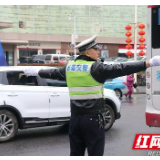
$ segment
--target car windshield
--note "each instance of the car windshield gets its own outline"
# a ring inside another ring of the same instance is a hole
[[[46,56],[44,55],[39,55],[38,58],[42,60],[44,60]]]
[[[35,59],[39,56],[37,55],[33,56],[32,55],[32,59]]]
[[[108,57],[113,61],[118,58],[120,57]]]
[[[127,58],[121,58],[119,57],[113,61],[118,62],[123,62],[127,61]]]
[[[104,61],[114,61],[110,58],[105,58],[101,57],[100,59],[104,59]]]
[[[61,61],[66,58],[68,57],[59,57],[60,62]]]
[[[59,60],[63,61],[68,61],[72,58],[70,57],[66,57]]]

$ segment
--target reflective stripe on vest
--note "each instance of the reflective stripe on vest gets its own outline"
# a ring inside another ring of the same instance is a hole
[[[103,89],[102,88],[102,86],[94,86],[92,87],[75,87],[69,88],[69,91],[72,92],[76,92],[81,91],[79,92],[84,91],[95,91]]]
[[[97,99],[102,98],[102,93],[98,94],[94,94],[84,95],[70,95],[70,99],[73,100],[80,100],[93,99]]]
[[[66,75],[67,85],[69,89],[70,99],[73,100],[93,99],[96,99],[103,98],[103,84],[102,84],[98,82],[92,77],[90,73],[91,67],[94,62],[81,60],[77,60],[76,62],[69,62],[66,68]]]

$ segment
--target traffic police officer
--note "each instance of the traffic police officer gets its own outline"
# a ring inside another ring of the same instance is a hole
[[[103,112],[104,110],[103,87],[103,83],[108,79],[127,75],[141,71],[146,69],[147,67],[160,65],[160,56],[153,57],[150,61],[142,62],[136,62],[121,64],[110,65],[104,64],[98,60],[98,56],[100,48],[95,41],[97,36],[92,37],[79,43],[76,47],[81,54],[74,62],[70,62],[62,68],[56,69],[41,70],[39,71],[33,68],[23,71],[29,75],[35,75],[39,74],[43,78],[49,78],[53,79],[66,80],[69,91],[70,98],[71,102],[71,116],[69,129],[70,147],[70,155],[75,156],[77,155],[82,156],[85,154],[85,150],[87,147],[88,155],[93,156],[99,156],[103,155],[104,151],[105,143],[105,136]]]

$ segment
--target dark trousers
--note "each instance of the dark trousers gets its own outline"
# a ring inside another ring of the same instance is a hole
[[[126,95],[130,95],[128,96],[131,97],[133,90],[132,86],[128,86],[128,91]]]
[[[104,128],[99,129],[99,126],[98,115],[72,115],[70,121],[69,131],[70,145],[70,155],[73,156],[84,156],[86,147],[87,149],[88,155],[91,156],[103,156],[104,152],[105,140],[105,132]]]

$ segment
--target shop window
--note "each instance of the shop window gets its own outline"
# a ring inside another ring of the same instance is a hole
[[[47,49],[45,50],[44,48],[43,53],[44,54],[56,54],[56,50],[51,50]]]

